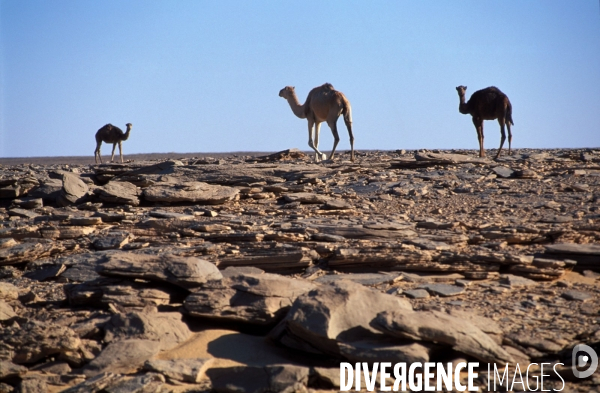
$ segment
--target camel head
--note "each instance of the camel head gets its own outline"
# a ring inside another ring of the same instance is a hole
[[[287,86],[280,90],[279,95],[279,96],[284,98],[287,99],[294,96],[295,94],[295,87],[291,86]]]
[[[131,123],[127,123],[126,126],[128,130],[132,128],[132,124]]]
[[[461,86],[463,85],[456,87],[456,91],[457,90],[460,97],[464,97],[465,95],[466,89],[467,91],[467,86]]]

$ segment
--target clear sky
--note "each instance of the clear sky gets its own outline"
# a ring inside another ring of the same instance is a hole
[[[278,91],[286,85],[294,85],[302,103],[310,89],[328,81],[345,94],[352,103],[356,149],[361,149],[478,148],[476,133],[469,116],[459,114],[456,86],[467,85],[467,97],[477,90],[494,84],[508,95],[513,105],[513,148],[600,147],[600,5],[598,0],[407,1],[291,1],[269,0],[250,1],[56,0],[0,0],[0,157],[53,156],[93,156],[95,131],[109,122],[125,130],[125,122],[134,123],[130,139],[123,144],[125,153],[181,152],[276,151],[294,147],[308,150],[307,121],[296,118]],[[500,133],[496,120],[485,122],[486,148],[498,148]],[[320,148],[329,152],[333,140],[327,124],[322,124]],[[341,118],[339,124],[342,150],[350,149],[346,130]],[[110,153],[110,145],[103,145],[103,154]]]

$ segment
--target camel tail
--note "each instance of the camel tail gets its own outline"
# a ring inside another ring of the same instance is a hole
[[[509,102],[508,108],[507,106],[507,111],[505,120],[509,122],[514,126],[514,122],[512,118],[512,106]]]
[[[352,111],[351,106],[348,100],[344,97],[342,107],[342,113],[344,117],[344,120],[346,124],[352,123]]]

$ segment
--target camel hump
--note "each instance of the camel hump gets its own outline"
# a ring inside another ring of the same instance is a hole
[[[335,90],[332,84],[328,83],[326,83],[321,86],[321,88],[323,88],[325,90]]]

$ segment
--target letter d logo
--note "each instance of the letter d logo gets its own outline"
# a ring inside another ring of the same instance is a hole
[[[586,378],[592,375],[596,370],[598,366],[598,357],[596,353],[590,346],[583,344],[578,344],[573,348],[572,355],[572,370],[575,377],[580,378]],[[580,371],[578,368],[586,366],[589,363],[589,368],[584,371]]]

